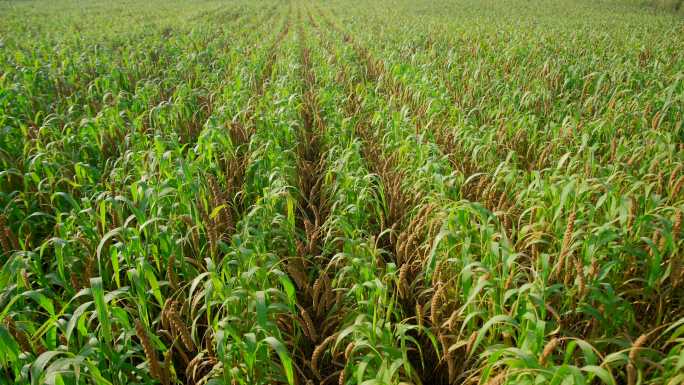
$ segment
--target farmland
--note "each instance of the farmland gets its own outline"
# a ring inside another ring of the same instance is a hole
[[[227,384],[364,384],[575,384],[678,385],[684,383],[684,22],[676,2],[553,0],[348,1],[186,1],[29,0],[0,2],[0,385],[13,384]]]

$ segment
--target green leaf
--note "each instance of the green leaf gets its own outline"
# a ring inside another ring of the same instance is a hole
[[[605,384],[615,385],[615,380],[612,375],[608,370],[598,366],[592,365],[588,365],[581,368],[582,371],[593,374],[599,378]]]
[[[267,312],[268,310],[266,302],[266,295],[264,291],[258,291],[255,295],[256,299],[256,303],[257,321],[258,325],[266,331],[268,326],[267,323]]]
[[[93,303],[93,301],[89,301],[80,305],[74,312],[71,316],[67,324],[66,333],[66,338],[68,343],[70,342],[72,333],[76,325],[78,320]]]
[[[90,278],[91,288],[98,318],[101,327],[100,330],[105,342],[111,345],[112,341],[112,336],[108,308],[106,301],[101,277]]]
[[[293,364],[291,359],[286,348],[280,341],[273,337],[270,336],[265,338],[265,340],[278,355],[280,359],[288,381],[288,385],[294,385],[294,373]]]
[[[59,351],[46,351],[39,356],[33,363],[30,370],[31,372],[31,382],[33,385],[37,385],[41,383],[40,381],[46,373],[46,367],[49,362],[55,357],[64,353]]]
[[[21,352],[19,345],[14,340],[8,331],[5,327],[0,325],[0,363],[6,364],[7,363],[13,363],[17,361],[19,356]]]

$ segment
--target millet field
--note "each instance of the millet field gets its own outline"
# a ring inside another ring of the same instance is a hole
[[[0,0],[0,385],[520,385],[682,385],[684,381],[684,6],[679,0],[381,0],[229,0]]]

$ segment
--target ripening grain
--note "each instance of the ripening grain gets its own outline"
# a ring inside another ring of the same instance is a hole
[[[8,0],[0,2],[0,384],[195,384],[200,385],[307,384],[581,384],[676,385],[684,382],[684,261],[682,227],[684,200],[684,24],[678,2],[473,0],[350,2],[180,0],[141,2]]]

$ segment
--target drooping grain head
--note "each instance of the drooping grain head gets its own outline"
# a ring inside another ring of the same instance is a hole
[[[539,358],[539,364],[543,366],[547,361],[550,356],[551,356],[558,346],[560,342],[559,338],[554,337],[546,344]]]
[[[311,367],[314,372],[319,376],[320,376],[318,365],[319,361],[325,350],[328,344],[330,344],[336,337],[335,335],[331,335],[327,337],[314,349],[311,360]]]
[[[136,333],[143,347],[144,352],[150,367],[150,375],[154,378],[161,379],[161,369],[160,364],[157,358],[156,352],[151,343],[148,335],[146,330],[144,326],[140,320],[136,320],[135,325]]]

